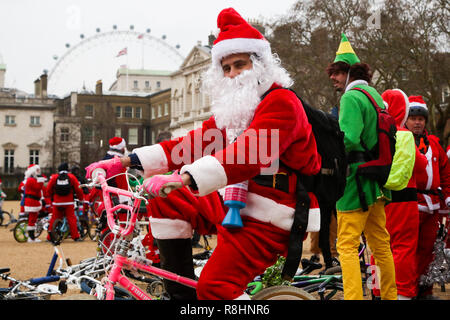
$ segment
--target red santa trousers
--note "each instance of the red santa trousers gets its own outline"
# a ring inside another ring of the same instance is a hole
[[[398,295],[409,297],[415,297],[417,294],[417,283],[418,275],[416,262],[417,260],[417,255],[419,228],[419,214],[417,202],[413,201],[406,202],[397,202],[391,203],[385,206],[386,218],[386,228],[390,235],[390,243],[394,261],[397,290]],[[380,296],[379,288],[374,288],[372,293],[376,296]],[[371,259],[373,264],[375,260]]]
[[[60,219],[62,220],[66,215],[67,223],[68,221],[71,236],[74,240],[80,237],[77,226],[77,222],[73,205],[67,205],[63,206],[54,206],[52,215],[51,219],[49,223],[49,230],[52,230],[53,224],[56,219]],[[49,240],[50,240],[48,236],[47,238]]]
[[[440,217],[439,213],[435,211],[431,213],[419,211],[419,234],[417,256],[417,260],[418,276],[423,275],[428,272],[428,268],[430,264],[434,258],[433,252],[439,226],[439,221]],[[428,295],[432,294],[432,287],[430,287],[421,294],[423,295]]]

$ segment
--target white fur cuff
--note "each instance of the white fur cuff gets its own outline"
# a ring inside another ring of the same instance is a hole
[[[311,208],[310,210],[309,208],[308,223],[306,231],[307,232],[316,232],[320,231],[320,209],[318,208]]]
[[[224,169],[222,165],[215,157],[209,155],[201,158],[197,160],[191,164],[183,166],[180,171],[180,174],[187,172],[189,172],[197,184],[199,196],[203,196],[215,191],[226,186],[227,184],[227,177]]]
[[[131,151],[137,155],[141,163],[144,170],[144,174],[145,178],[149,177],[156,174],[166,173],[168,170],[168,162],[167,158],[163,149],[160,144],[154,144],[156,145],[147,146],[135,149]]]

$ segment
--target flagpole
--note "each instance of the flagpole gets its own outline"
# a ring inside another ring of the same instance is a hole
[[[126,91],[127,93],[129,89],[128,80],[128,67],[129,69],[128,62],[128,53],[126,53]]]

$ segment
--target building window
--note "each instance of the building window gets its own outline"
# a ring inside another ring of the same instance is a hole
[[[156,139],[156,136],[155,131],[152,130],[151,133],[151,143],[154,144]]]
[[[162,116],[162,105],[158,105],[158,115],[157,113],[158,117],[160,117]]]
[[[128,106],[124,108],[124,118],[132,118],[132,107]]]
[[[138,82],[139,81],[135,80],[134,79],[133,84],[134,89],[138,89]]]
[[[13,173],[14,171],[14,150],[10,149],[4,151],[4,172],[7,173]]]
[[[60,152],[60,163],[64,163],[64,162],[68,163],[69,161],[68,152]]]
[[[156,84],[157,89],[160,89],[161,87],[161,82],[159,81],[157,81]]]
[[[30,116],[30,126],[40,126],[40,116]]]
[[[140,118],[138,119],[142,118],[142,108],[140,107],[136,107],[135,110],[135,118]]]
[[[94,109],[92,105],[86,105],[85,108],[85,117],[88,118],[93,118],[94,116]]]
[[[151,119],[155,119],[155,107],[152,107],[151,110]]]
[[[94,142],[94,131],[92,127],[86,127],[84,131],[85,136],[84,138],[85,144],[90,144]]]
[[[60,130],[60,141],[63,142],[68,142],[69,140],[69,128],[65,127],[62,127]]]
[[[15,116],[11,115],[6,115],[5,118],[5,125],[14,125],[16,124],[15,120]]]
[[[115,111],[115,115],[117,118],[121,118],[121,108],[120,106],[116,106]]]
[[[146,127],[144,127],[142,132],[143,132],[142,136],[143,140],[142,138],[142,143],[143,145],[147,145],[149,143],[147,142],[148,128]]]
[[[128,144],[133,145],[137,145],[138,143],[138,128],[129,128],[128,131]]]
[[[115,136],[117,137],[121,137],[121,128],[115,128]]]
[[[145,81],[145,88],[149,89],[150,87],[150,81]]]
[[[30,150],[29,155],[30,153],[30,160],[29,164],[31,165],[32,164],[39,164],[39,150]]]
[[[169,105],[170,104],[166,103],[164,105],[164,115],[168,115],[169,113]]]

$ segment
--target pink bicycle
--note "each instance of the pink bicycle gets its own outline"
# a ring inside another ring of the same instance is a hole
[[[139,271],[164,278],[194,288],[198,285],[196,281],[159,268],[152,266],[151,261],[143,257],[138,257],[132,258],[128,257],[128,252],[131,247],[131,241],[139,230],[135,230],[136,224],[141,201],[147,202],[143,190],[134,192],[112,187],[107,184],[106,175],[105,171],[101,169],[95,169],[92,175],[93,179],[92,183],[85,185],[92,188],[100,186],[102,190],[104,204],[107,215],[107,221],[109,229],[117,236],[117,242],[116,249],[113,256],[113,263],[104,286],[106,292],[103,294],[97,287],[96,294],[98,299],[105,300],[115,300],[115,285],[118,284],[138,300],[152,300],[151,297],[121,273],[122,270]],[[119,210],[127,212],[128,219],[125,225],[123,226],[116,222],[114,216]],[[122,203],[115,205],[112,202],[111,195],[127,197],[132,205]]]

